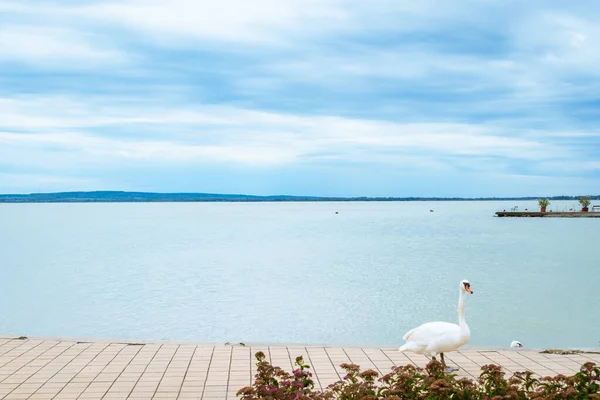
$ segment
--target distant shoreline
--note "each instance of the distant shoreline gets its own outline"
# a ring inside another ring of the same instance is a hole
[[[476,198],[462,197],[334,197],[273,195],[269,196],[260,196],[240,194],[183,193],[126,192],[122,191],[91,191],[89,192],[67,192],[20,194],[0,194],[0,203],[136,203],[159,202],[372,202],[379,202],[436,201],[525,201],[536,200],[543,196],[511,197],[480,197]],[[555,196],[545,197],[551,200],[576,200],[581,196]],[[589,196],[591,200],[600,200],[600,195]]]

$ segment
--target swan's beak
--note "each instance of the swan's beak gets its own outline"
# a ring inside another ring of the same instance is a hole
[[[465,290],[471,294],[472,294],[474,293],[470,287],[471,286],[467,286],[466,285]]]

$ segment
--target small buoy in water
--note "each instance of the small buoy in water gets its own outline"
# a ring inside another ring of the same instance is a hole
[[[524,346],[518,341],[512,341],[510,347],[517,347],[521,348]]]
[[[335,214],[339,214],[340,213],[336,211]]]
[[[432,209],[430,209],[430,212],[434,212],[434,210]]]

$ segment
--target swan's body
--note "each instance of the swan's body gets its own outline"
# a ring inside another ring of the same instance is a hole
[[[411,351],[417,353],[434,357],[439,354],[455,350],[469,342],[470,338],[470,332],[465,323],[466,330],[462,332],[459,325],[451,323],[438,321],[426,323],[406,333],[403,338],[407,343],[400,348],[400,351]]]
[[[518,341],[512,341],[510,347],[518,347],[520,348],[524,346]]]
[[[466,292],[473,293],[470,288],[470,283],[464,279],[460,285],[460,294],[458,306],[458,317],[459,323],[455,324],[446,322],[430,322],[413,329],[406,333],[402,338],[407,342],[398,349],[402,352],[408,351],[432,357],[434,359],[439,353],[443,364],[445,364],[444,357],[444,353],[456,350],[469,342],[471,336],[469,328],[465,320],[465,312]]]

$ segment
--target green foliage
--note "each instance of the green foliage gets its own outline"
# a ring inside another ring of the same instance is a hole
[[[541,198],[543,199],[539,199],[538,202],[539,206],[543,208],[544,207],[548,207],[546,206],[550,205],[550,201],[546,198]]]
[[[560,399],[600,399],[600,367],[590,362],[583,365],[578,373],[569,377],[561,375],[536,379],[531,372],[517,372],[507,380],[500,367],[495,365],[486,365],[481,368],[482,372],[476,381],[465,378],[458,379],[454,374],[446,374],[441,363],[433,360],[423,369],[410,365],[393,367],[390,373],[380,377],[378,372],[371,369],[361,371],[359,366],[354,364],[341,364],[346,373],[343,379],[329,386],[322,391],[314,389],[314,382],[308,366],[301,357],[296,358],[296,367],[291,374],[269,364],[263,352],[257,352],[256,356],[258,368],[253,385],[241,389],[236,393],[244,400],[256,400],[260,399],[277,400],[383,400],[420,399],[493,400],[497,399],[518,400],[537,399],[541,400]]]
[[[270,399],[274,400],[279,399],[283,400],[292,399],[298,400],[313,399],[322,400],[327,399],[331,399],[332,397],[322,392],[314,390],[314,382],[312,379],[312,373],[308,371],[309,365],[305,364],[302,357],[297,357],[295,361],[296,368],[289,374],[279,367],[272,366],[267,360],[263,352],[258,352],[255,356],[257,360],[257,372],[253,386],[240,389],[236,394],[243,399]]]
[[[591,201],[589,197],[585,196],[581,196],[583,197],[579,197],[578,200],[582,207],[582,208],[586,208],[590,205]]]
[[[412,197],[328,197],[273,195],[269,196],[259,196],[240,194],[181,193],[124,192],[120,191],[90,191],[84,192],[37,193],[29,194],[0,194],[0,203],[28,203],[83,202],[87,203],[92,202],[261,202],[332,201],[338,202],[355,201],[475,201],[500,200],[535,200],[535,197]],[[575,200],[576,196],[550,196],[550,200]],[[600,201],[600,195],[593,195],[591,199]]]

